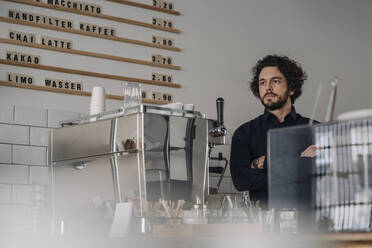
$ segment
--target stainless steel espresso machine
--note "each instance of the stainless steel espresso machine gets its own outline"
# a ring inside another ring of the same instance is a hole
[[[163,107],[142,105],[132,108],[124,114],[122,110],[107,112],[84,118],[66,121],[61,123],[62,127],[52,131],[50,135],[49,157],[52,172],[53,196],[53,214],[55,219],[64,221],[66,226],[71,226],[70,230],[78,231],[88,226],[93,226],[106,218],[109,224],[116,203],[129,201],[134,202],[138,218],[147,218],[147,202],[162,199],[175,201],[182,199],[188,201],[201,200],[201,204],[205,204],[205,198],[209,193],[208,169],[210,149],[216,145],[224,144],[226,131],[223,124],[223,98],[218,98],[217,103],[217,121],[207,119],[199,112],[193,111],[177,110]]]

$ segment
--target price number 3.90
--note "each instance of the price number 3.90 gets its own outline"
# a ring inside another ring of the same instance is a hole
[[[167,38],[156,36],[153,35],[152,38],[152,43],[165,46],[172,47],[174,43],[173,39]]]

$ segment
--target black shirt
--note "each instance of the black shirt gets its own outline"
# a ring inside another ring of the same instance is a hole
[[[291,112],[287,115],[281,124],[275,116],[265,109],[264,113],[256,118],[240,126],[235,132],[232,138],[232,142],[230,160],[230,169],[233,183],[236,189],[240,191],[250,190],[251,199],[260,201],[261,205],[266,206],[268,194],[267,189],[268,189],[267,170],[267,133],[269,129],[279,128],[299,125],[308,124],[310,119],[297,114],[293,106]],[[266,156],[263,169],[250,168],[250,165],[253,159],[260,157],[261,156]]]

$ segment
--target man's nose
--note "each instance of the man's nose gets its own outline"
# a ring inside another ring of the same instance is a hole
[[[266,85],[266,91],[270,91],[268,92],[272,91],[272,83],[270,82],[269,81]]]

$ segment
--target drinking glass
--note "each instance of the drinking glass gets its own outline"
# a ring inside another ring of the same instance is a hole
[[[279,211],[279,220],[280,232],[283,233],[293,233],[291,234],[297,233],[297,210],[295,209],[283,209]]]
[[[261,216],[259,216],[260,222],[261,226],[262,224],[263,231],[267,233],[271,233],[274,232],[274,223],[275,213],[275,209],[270,209],[272,210],[263,210],[260,212]]]
[[[141,104],[141,85],[137,83],[133,82],[126,82],[124,85],[124,95],[123,108],[126,113],[130,108],[137,106]]]

